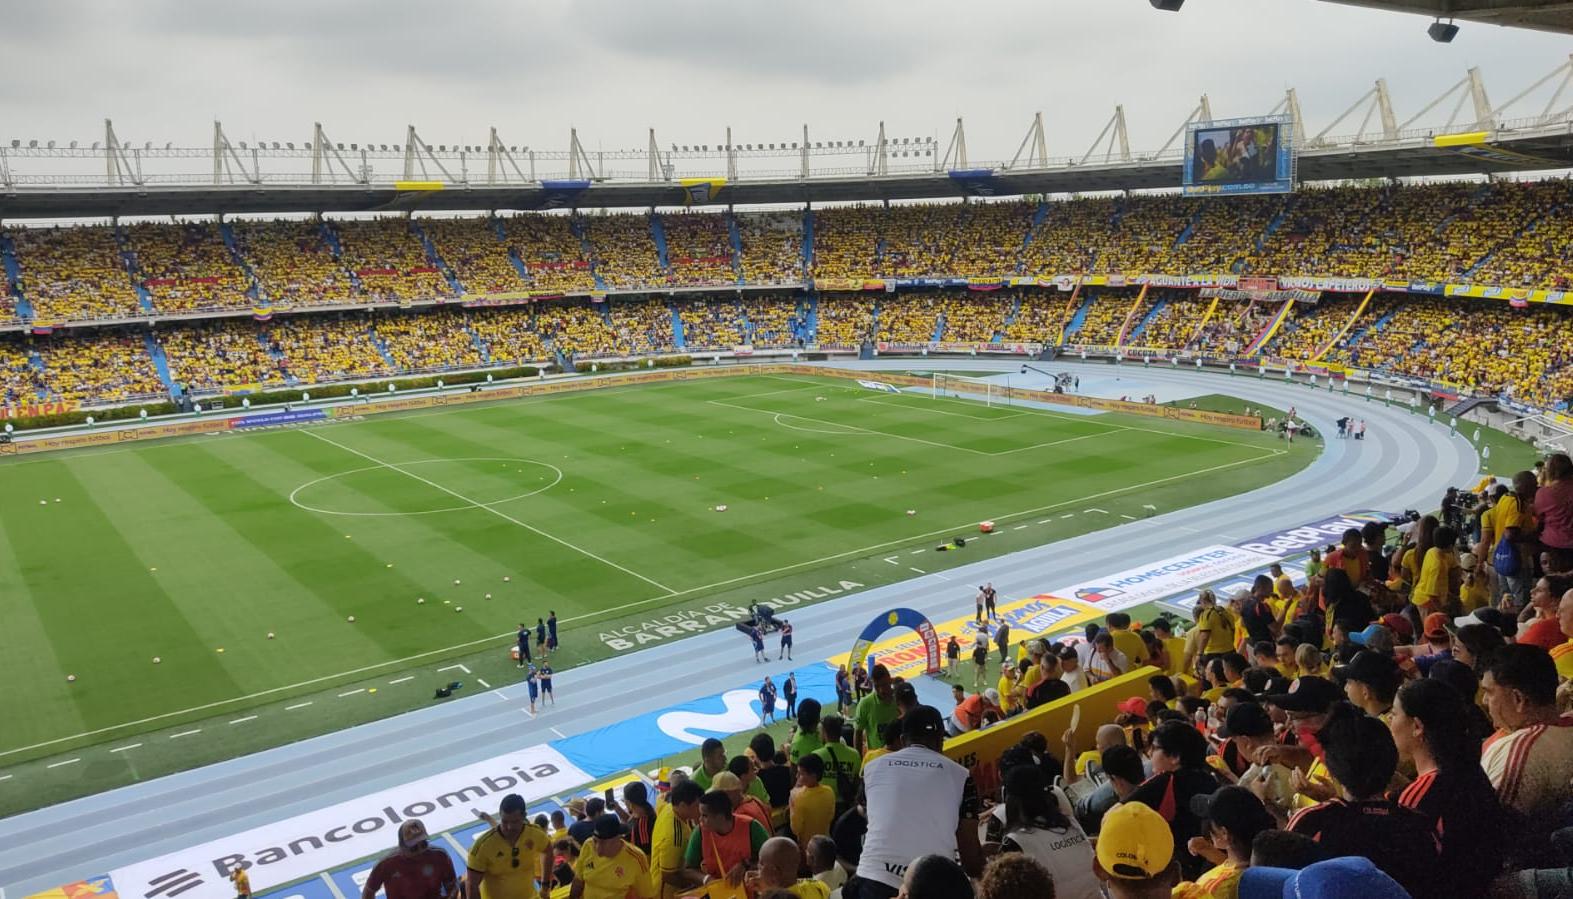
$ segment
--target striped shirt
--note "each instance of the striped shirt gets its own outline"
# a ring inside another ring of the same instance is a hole
[[[1500,731],[1488,739],[1483,749],[1481,763],[1504,807],[1514,809],[1532,819],[1553,815],[1561,804],[1573,798],[1573,718],[1560,718],[1551,723],[1535,725],[1508,732]]]

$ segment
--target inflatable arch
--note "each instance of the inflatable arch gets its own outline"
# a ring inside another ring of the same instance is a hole
[[[848,663],[850,668],[862,665],[866,661],[874,641],[893,628],[904,627],[914,630],[923,642],[927,657],[926,671],[930,674],[937,674],[941,669],[941,651],[937,634],[928,619],[921,613],[909,608],[897,608],[881,614],[871,621],[854,643]]]

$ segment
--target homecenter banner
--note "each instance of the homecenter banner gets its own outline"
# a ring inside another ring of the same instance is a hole
[[[1174,557],[1099,579],[1048,591],[1053,596],[1095,603],[1104,613],[1126,609],[1276,561],[1276,556],[1234,546],[1213,545],[1182,556]]]
[[[201,888],[194,897],[229,895],[234,891],[224,881],[235,868],[249,868],[254,883],[285,883],[395,846],[400,822],[419,817],[432,833],[475,821],[475,810],[495,810],[503,794],[519,793],[532,802],[579,786],[592,778],[549,745],[536,745],[502,756],[369,795],[110,872],[116,890],[124,895],[166,899]]]

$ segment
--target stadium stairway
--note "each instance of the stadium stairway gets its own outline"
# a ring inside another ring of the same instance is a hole
[[[28,355],[28,365],[31,369],[39,374],[39,379],[40,385],[36,390],[36,399],[41,400],[48,400],[48,391],[41,385],[44,381],[43,374],[45,373],[46,367],[40,354],[35,350],[29,350]]]
[[[670,311],[674,343],[675,350],[683,351],[686,347],[686,343],[683,322],[680,314],[674,304]]]
[[[1201,216],[1201,211],[1199,207],[1186,223],[1184,227],[1173,243],[1171,249],[1178,248],[1187,242],[1194,233]]]
[[[741,262],[743,250],[739,228],[735,218],[731,211],[727,211],[724,215],[728,230],[731,253],[731,263],[736,281],[741,284],[745,280]]]
[[[318,223],[319,232],[331,251],[334,259],[342,264],[342,243],[336,231],[327,220],[319,218]],[[345,271],[353,285],[355,294],[364,294],[364,286],[357,272],[346,267]]]
[[[1496,402],[1495,398],[1485,397],[1469,397],[1453,405],[1445,410],[1445,414],[1457,418],[1461,418],[1467,413],[1478,407],[1491,404]]]
[[[529,272],[527,267],[519,255],[516,247],[509,247],[507,251],[509,260],[521,279],[527,284],[529,283]]]
[[[156,311],[151,294],[143,284],[135,254],[130,250],[123,230],[117,224],[112,230],[119,252],[123,267],[138,298],[140,308],[145,312],[152,313]]]
[[[1004,324],[1007,326],[1014,325],[1021,311],[1021,294],[1016,294],[1012,299],[1012,307],[1006,316]]]
[[[287,360],[283,352],[272,343],[266,330],[262,329],[257,331],[255,336],[258,341],[263,347],[265,352],[282,367]]]
[[[399,367],[389,351],[385,342],[375,331],[374,327],[368,325],[367,333],[382,359],[386,362],[390,369],[397,371]]]
[[[494,214],[489,216],[489,222],[494,234],[499,242],[506,242],[507,238],[505,226],[499,217]],[[510,249],[510,255],[513,255],[511,248]]]
[[[1068,343],[1070,337],[1078,332],[1085,322],[1095,298],[1094,292],[1089,290],[1067,324],[1065,330],[1065,336]]]
[[[1018,258],[1023,260],[1032,241],[1037,230],[1047,218],[1050,210],[1049,201],[1041,200],[1034,212],[1031,221],[1023,237]],[[1015,307],[1019,310],[1019,298]]]
[[[649,218],[649,228],[651,236],[656,248],[658,263],[663,273],[670,275],[671,271],[670,261],[663,220],[659,214],[652,212]]]
[[[1263,232],[1257,239],[1255,243],[1255,249],[1257,253],[1264,252],[1266,241],[1281,228],[1295,204],[1295,195],[1290,194],[1289,198],[1268,223]]]
[[[802,330],[799,336],[805,343],[817,343],[818,309],[818,298],[817,293],[810,292],[803,301],[803,323]]]
[[[577,215],[571,218],[570,229],[579,242],[583,258],[591,262],[591,275],[597,290],[607,290],[607,285],[599,270],[599,263],[593,247],[585,232],[582,219]]]
[[[34,316],[30,303],[19,286],[22,276],[14,245],[9,235],[0,234],[0,266],[3,266],[9,293],[15,297],[17,313],[20,318],[28,320]]]
[[[428,263],[437,269],[444,277],[455,296],[463,296],[465,292],[463,286],[450,266],[443,260],[434,243],[426,232],[414,220],[409,219],[409,228],[418,238],[423,246]]]
[[[573,373],[577,371],[576,367],[571,359],[557,347],[553,346],[553,356],[560,370],[565,373]]]
[[[485,341],[480,338],[467,322],[463,327],[477,351],[488,365],[492,364],[494,361],[490,353],[489,346]]]
[[[227,221],[219,221],[219,228],[220,235],[233,263],[243,272],[248,281],[247,294],[255,300],[259,297],[259,281],[254,270],[240,249],[231,223]]]
[[[1126,338],[1126,344],[1135,344],[1136,340],[1144,331],[1147,326],[1158,316],[1168,303],[1167,297],[1158,299],[1148,311],[1132,328]]]
[[[801,252],[805,277],[811,276],[813,269],[814,257],[813,253],[814,239],[814,217],[811,208],[805,207],[803,218],[803,235]]]
[[[936,316],[934,328],[931,337],[931,341],[937,343],[942,341],[947,323],[945,314],[941,313]]]
[[[173,380],[166,355],[162,347],[154,337],[151,331],[144,332],[144,343],[146,350],[154,365],[155,371],[166,389],[172,397],[178,398],[183,392],[181,385],[176,384]]]

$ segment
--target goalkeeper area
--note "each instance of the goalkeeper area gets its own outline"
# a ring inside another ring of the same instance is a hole
[[[1139,415],[1074,413],[1009,397],[985,381],[945,375],[906,390],[843,378],[750,374],[623,386],[55,455],[0,463],[0,595],[10,651],[1,654],[0,769],[16,781],[0,795],[0,816],[406,711],[432,702],[432,685],[460,679],[463,693],[516,684],[522,674],[509,656],[516,628],[556,612],[562,646],[550,659],[557,670],[730,624],[751,601],[781,600],[778,613],[880,584],[936,575],[966,563],[1232,495],[1283,479],[1316,457],[1311,440],[1286,447],[1275,435]],[[969,607],[975,585],[955,583],[958,603]],[[995,534],[980,538],[979,522],[994,521]]]

